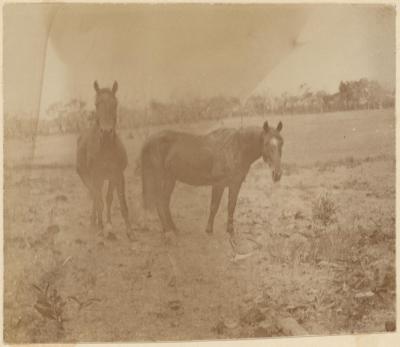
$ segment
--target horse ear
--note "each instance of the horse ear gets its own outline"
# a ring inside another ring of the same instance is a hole
[[[118,88],[118,82],[116,81],[114,81],[112,89],[112,93],[115,94],[117,92]]]
[[[267,132],[269,131],[269,126],[267,121],[265,121],[263,127],[264,131]]]
[[[97,93],[99,90],[100,89],[97,81],[95,81],[94,84],[94,88]]]
[[[277,131],[280,132],[282,130],[283,126],[282,122],[280,121],[277,127]]]

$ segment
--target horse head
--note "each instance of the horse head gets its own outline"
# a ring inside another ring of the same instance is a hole
[[[284,141],[280,133],[283,126],[280,121],[276,129],[269,127],[268,123],[266,120],[263,126],[262,141],[262,156],[264,161],[269,165],[272,170],[272,178],[274,182],[278,182],[282,176],[281,164],[282,149]]]
[[[107,88],[100,88],[96,80],[94,83],[94,88],[96,92],[95,102],[96,110],[96,119],[98,126],[100,130],[101,141],[106,142],[113,141],[115,137],[115,130],[117,118],[117,103],[116,93],[118,89],[118,83],[115,81],[111,89]]]

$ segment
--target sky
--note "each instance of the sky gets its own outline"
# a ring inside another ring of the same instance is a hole
[[[330,92],[335,91],[340,80],[356,79],[364,77],[377,79],[391,88],[395,83],[395,13],[392,8],[361,5],[181,5],[7,5],[4,11],[4,90],[5,110],[11,113],[26,112],[44,115],[50,103],[79,97],[92,106],[94,97],[93,82],[98,79],[100,86],[111,86],[115,79],[119,84],[118,98],[126,106],[142,106],[152,99],[164,101],[221,95],[236,96],[243,100],[253,93],[265,93],[278,94],[286,90],[295,92],[300,84],[306,83],[313,89],[324,89]]]
[[[377,80],[387,88],[392,89],[395,85],[395,13],[389,8],[370,6],[339,6],[341,5],[315,7],[310,14],[309,19],[298,38],[299,47],[282,60],[265,78],[255,89],[254,93],[278,95],[285,91],[292,93],[298,92],[300,84],[305,83],[314,91],[323,90],[333,93],[338,91],[338,86],[341,80],[357,80],[364,77]]]

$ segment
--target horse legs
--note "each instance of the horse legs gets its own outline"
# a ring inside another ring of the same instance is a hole
[[[229,187],[228,208],[227,233],[228,232],[232,237],[234,232],[233,219],[234,213],[236,206],[238,196],[243,180],[244,179],[239,179],[241,180],[236,180],[231,183]]]
[[[96,202],[94,196],[92,196],[92,205],[91,222],[91,226],[94,227],[96,226],[97,213],[96,206]]]
[[[125,222],[127,235],[128,237],[131,241],[135,241],[137,239],[136,238],[132,230],[132,228],[129,219],[129,215],[128,208],[126,200],[125,191],[125,180],[123,172],[119,175],[119,177],[117,181],[117,192],[119,200],[121,211],[122,216]]]
[[[101,193],[102,182],[98,181],[94,181],[91,185],[88,180],[87,182],[88,182],[87,186],[89,189],[90,195],[92,199],[91,227],[94,227],[99,226],[101,230],[103,227],[102,218],[103,206],[104,208]]]
[[[104,206],[102,194],[102,190],[103,182],[102,180],[99,180],[95,182],[94,187],[94,195],[93,193],[94,198],[94,202],[96,206],[97,218],[97,224],[100,229],[103,229],[103,212]]]
[[[170,231],[170,227],[167,216],[164,204],[162,201],[157,201],[156,204],[157,211],[161,224],[164,234]]]
[[[174,230],[173,226],[171,224],[172,219],[168,212],[166,207],[168,199],[167,199],[165,191],[166,191],[166,187],[171,193],[168,195],[171,195],[173,187],[172,188],[172,184],[170,181],[169,187],[167,187],[160,185],[159,190],[160,195],[156,202],[156,206],[158,215],[160,220],[163,231],[166,234],[172,230],[170,229]],[[160,177],[158,182],[163,182]]]
[[[95,190],[91,181],[89,173],[80,165],[78,165],[77,170],[77,172],[81,179],[83,183],[87,188],[89,191],[92,201],[92,211],[90,220],[92,228],[96,226],[97,212],[96,197]]]
[[[207,234],[212,234],[213,232],[214,219],[217,212],[219,208],[220,203],[225,187],[216,185],[218,186],[212,186],[212,192],[210,208],[210,212],[206,229]]]
[[[176,232],[178,232],[178,230],[172,218],[170,208],[170,204],[172,193],[174,189],[175,185],[176,182],[174,178],[166,178],[164,184],[164,204],[165,214],[166,220],[170,228]]]
[[[111,209],[113,198],[114,191],[115,187],[115,184],[113,180],[109,180],[108,189],[106,197],[107,209],[107,224],[111,225]]]

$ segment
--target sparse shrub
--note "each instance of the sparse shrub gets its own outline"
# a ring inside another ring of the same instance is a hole
[[[332,172],[335,170],[336,166],[335,162],[329,161],[327,162],[318,162],[317,161],[316,166],[319,172],[323,173],[326,172]]]
[[[322,224],[323,226],[327,226],[335,222],[336,218],[335,219],[336,213],[337,208],[334,202],[327,192],[326,194],[320,196],[317,200],[313,202],[312,209],[312,216],[314,224]]]
[[[355,158],[351,156],[344,158],[343,165],[347,168],[353,168],[360,164],[360,161],[355,159]]]
[[[64,307],[66,302],[58,293],[56,289],[49,293],[49,283],[47,286],[43,289],[35,285],[32,286],[37,292],[37,300],[34,306],[35,310],[44,318],[55,321],[57,324],[58,333],[64,330],[63,324],[66,319],[63,317],[64,313]]]

